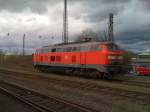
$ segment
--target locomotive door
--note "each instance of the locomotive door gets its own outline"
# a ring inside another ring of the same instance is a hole
[[[86,65],[86,53],[82,52],[81,51],[80,58],[80,62],[82,65]]]

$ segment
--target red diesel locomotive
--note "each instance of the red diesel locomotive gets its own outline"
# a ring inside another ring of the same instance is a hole
[[[62,71],[74,73],[75,72],[79,74],[84,72],[84,75],[96,76],[101,77],[111,77],[116,74],[121,74],[121,73],[123,70],[123,56],[124,52],[114,43],[110,42],[88,42],[80,43],[82,42],[78,43],[74,43],[60,44],[49,46],[43,47],[39,49],[37,49],[35,53],[33,55],[33,60],[34,68],[39,70],[42,71],[47,70]]]

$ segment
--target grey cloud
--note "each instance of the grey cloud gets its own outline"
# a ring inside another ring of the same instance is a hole
[[[150,10],[150,0],[138,0],[141,4],[143,6],[143,10],[144,9],[148,11]]]
[[[136,29],[136,28],[129,31],[125,31],[121,33],[118,33],[117,35],[117,39],[120,40],[124,41],[128,41],[133,42],[131,41],[135,42],[138,41],[136,42],[141,41],[149,41],[150,43],[150,35],[149,37],[150,33],[149,31],[150,27],[150,24],[147,25],[142,27],[142,26],[138,29]]]
[[[110,13],[114,13],[114,15],[119,15],[117,14],[121,12],[125,9],[125,5],[126,6],[133,0],[82,0],[82,2],[81,2],[85,8],[84,11],[80,11],[82,12],[78,14],[82,15],[79,17],[84,18],[85,21],[88,22],[96,23],[104,20],[107,18],[108,18],[108,14]]]
[[[116,41],[117,41],[122,45],[123,45],[125,49],[130,50],[128,49],[135,51],[145,51],[149,49],[150,49],[150,35],[149,37],[150,33],[149,30],[150,26],[149,24],[149,27],[146,27],[145,25],[145,29],[143,26],[143,30],[142,28],[137,30],[133,30],[129,32],[130,31],[122,33],[118,35],[117,34]]]
[[[26,20],[27,22],[36,21],[36,18],[34,17],[32,17]]]
[[[0,0],[0,10],[7,10],[13,12],[20,12],[24,10],[29,8],[32,12],[41,13],[45,13],[43,12],[47,11],[47,6],[51,6],[49,7],[56,5],[58,3],[63,3],[63,0]],[[114,5],[118,4],[122,4],[127,3],[132,0],[68,0],[68,4],[73,6],[74,5],[77,3],[80,4],[85,4],[85,8],[88,7],[88,6],[93,8],[94,6],[94,9],[97,7],[101,8],[98,6],[109,4],[114,4]]]
[[[122,3],[120,4],[124,3],[127,3],[132,1],[130,0],[102,0],[103,3],[112,4]]]
[[[115,18],[121,18],[120,22],[121,21],[123,25],[120,25],[116,19],[115,23],[116,27],[118,24],[120,31],[116,31],[117,33],[116,37],[116,41],[120,43],[124,48],[137,51],[143,51],[150,48],[150,33],[149,28],[150,30],[150,25],[148,19],[145,18],[144,14],[148,15],[149,14],[150,4],[150,0],[68,0],[69,10],[69,16],[74,17],[75,20],[83,20],[83,23],[89,24],[89,27],[92,27],[94,31],[99,31],[99,29],[101,29],[106,30],[107,22],[104,27],[103,23],[104,22],[108,20],[108,14],[112,12],[113,13],[115,14]],[[53,11],[53,7],[58,3],[63,5],[63,0],[0,0],[0,11],[5,10],[12,12],[18,12],[20,13],[25,10],[28,9],[35,13],[43,13],[47,11],[47,7],[48,5],[49,9]],[[54,43],[59,40],[57,39],[51,40],[40,40],[43,42],[41,42],[33,37],[38,37],[38,35],[41,35],[45,37],[49,36],[43,33],[48,32],[55,32],[53,27],[55,27],[58,25],[54,24],[56,26],[49,26],[45,27],[39,26],[40,28],[37,30],[32,27],[28,29],[31,30],[28,35],[33,39],[28,41],[27,40],[27,49],[32,49],[43,45],[47,45],[53,43]],[[17,43],[15,42],[9,42],[5,41],[5,42],[0,43],[0,47],[11,47],[15,48],[15,47]],[[59,29],[56,34],[55,37],[60,39],[61,37],[57,35],[62,31],[60,31],[60,26],[58,26],[59,28],[55,28],[55,30]],[[26,20],[27,21],[36,21],[36,18],[32,17]],[[133,9],[133,8],[138,9],[139,13],[137,12],[134,16]],[[4,26],[1,32],[7,31],[8,29],[9,28]],[[141,14],[142,12],[142,18],[138,18],[140,15],[137,16],[136,14]],[[25,30],[24,28],[20,28],[21,32],[24,32]],[[70,32],[74,32],[72,31],[74,30],[69,27]],[[23,19],[17,19],[20,23]],[[55,17],[57,14],[61,16],[59,13],[54,14]],[[71,37],[73,38],[72,34],[70,34],[70,39]],[[21,42],[18,46],[21,48]],[[55,20],[56,22],[57,20],[58,16]],[[133,20],[134,24],[131,24]],[[126,17],[130,17],[128,18],[126,20]],[[140,24],[140,23],[144,23],[145,24]],[[50,22],[54,22],[53,20]],[[102,24],[103,26],[101,26],[101,22]],[[77,32],[75,33],[79,33],[81,32]],[[133,2],[136,1],[136,3]],[[135,18],[135,23],[134,21]]]
[[[117,7],[109,6],[111,7],[106,7],[102,9],[98,9],[94,11],[92,12],[94,13],[90,13],[86,15],[88,16],[84,16],[84,20],[87,22],[90,22],[95,23],[100,22],[108,18],[108,14],[110,13],[114,13],[112,14],[117,15],[119,12],[120,11],[124,9],[121,7]]]
[[[55,3],[54,1],[56,1],[54,0],[0,0],[0,10],[7,10],[11,12],[20,12],[28,8],[32,11],[38,13],[42,13],[46,11],[47,9],[46,5],[49,5],[47,4],[51,5]],[[56,0],[57,1],[59,0]]]

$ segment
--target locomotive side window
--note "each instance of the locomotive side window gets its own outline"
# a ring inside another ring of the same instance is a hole
[[[56,48],[53,48],[51,52],[56,52]]]
[[[72,47],[68,47],[67,49],[66,47],[66,52],[71,52],[72,51]]]
[[[43,53],[43,49],[42,50],[41,48],[40,53]]]
[[[96,45],[91,45],[91,46],[90,50],[95,51],[101,50],[100,49],[100,45],[98,44],[94,44]]]
[[[63,49],[61,48],[57,48],[56,51],[59,52],[63,52]]]
[[[38,51],[40,50],[36,50],[36,53],[40,52]]]
[[[78,50],[78,48],[77,47],[73,47],[72,50],[72,52],[77,52]]]
[[[40,53],[41,53],[41,49],[38,49],[37,52]]]
[[[42,53],[47,53],[48,52],[48,48],[43,48],[42,51]]]
[[[79,52],[80,51],[80,47],[75,47],[77,46],[73,47],[69,47],[59,48],[58,47],[57,52]]]
[[[86,51],[86,47],[85,46],[81,46],[80,49],[80,51]]]
[[[71,52],[79,52],[80,51],[80,47],[72,47]]]
[[[81,49],[80,47],[77,47],[77,48],[78,53]]]
[[[80,51],[89,51],[90,49],[90,47],[86,45],[87,46],[82,46],[80,47]]]
[[[51,56],[51,61],[55,61],[55,56]]]
[[[46,49],[44,47],[42,50],[42,53],[45,53],[46,51]]]
[[[108,50],[112,51],[117,50],[119,50],[119,47],[116,45],[112,43],[110,44],[108,44]]]
[[[48,48],[48,52],[51,52],[51,48]]]

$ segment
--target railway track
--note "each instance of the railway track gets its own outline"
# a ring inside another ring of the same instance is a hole
[[[150,83],[142,82],[137,81],[139,82],[136,81],[130,81],[124,80],[115,79],[111,80],[103,80],[106,82],[119,84],[130,85],[128,86],[132,85],[130,86],[136,86],[150,88]],[[31,76],[32,78],[31,74],[29,75],[27,75],[24,73],[10,72],[12,71],[1,70],[3,74],[4,73],[9,74],[13,74],[13,78],[16,74],[22,74],[18,76],[27,77],[27,76],[30,77]],[[37,76],[43,79],[46,79],[42,76],[39,75]],[[100,79],[96,79],[96,82],[97,81]],[[95,80],[95,79],[91,79],[91,80]],[[18,77],[17,75],[16,79]],[[67,81],[69,80],[64,80]],[[49,77],[48,79],[50,79]],[[55,78],[54,80],[56,80]]]
[[[42,81],[42,80],[44,81],[48,81],[50,83],[56,84],[62,86],[69,87],[73,89],[76,88],[81,90],[97,92],[106,94],[110,94],[115,96],[119,96],[129,98],[134,100],[138,100],[150,102],[150,94],[149,94],[142,92],[133,91],[125,90],[123,87],[122,89],[109,87],[107,86],[98,85],[94,83],[89,82],[91,81],[82,82],[78,81],[74,81],[62,79],[54,78],[50,78],[42,76],[37,76],[39,77],[35,77],[38,79]],[[115,83],[127,85],[137,86],[144,87],[148,87],[149,89],[149,85],[145,85],[148,83],[141,83],[129,81],[125,81],[115,80],[117,81],[113,80],[115,81],[106,81],[110,83],[110,82]],[[21,74],[20,76],[22,76]],[[24,75],[23,76],[24,78]],[[18,80],[18,77],[17,78]]]
[[[143,87],[150,88],[150,83],[140,82],[132,81],[118,80],[114,79],[116,80],[107,81],[110,82],[120,84],[128,85],[135,86]]]
[[[96,110],[92,109],[82,106],[81,105],[66,101],[66,100],[61,99],[54,97],[49,97],[42,95],[38,93],[21,87],[7,83],[3,81],[0,81],[0,89],[1,91],[6,93],[8,95],[12,96],[17,99],[37,110],[40,112],[97,112]]]
[[[76,88],[82,90],[97,92],[107,94],[111,94],[115,96],[119,96],[129,98],[135,100],[137,100],[146,101],[150,103],[150,94],[140,92],[125,90],[126,89],[113,88],[111,87],[98,85],[87,81],[87,82],[84,83],[82,82],[71,81],[67,80],[68,81],[56,79],[51,79],[50,82],[53,83],[59,84],[63,86],[74,88]],[[126,83],[128,83],[127,81]]]

